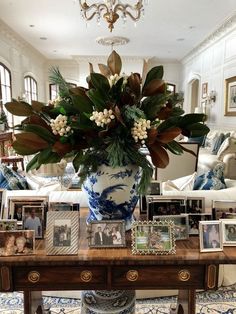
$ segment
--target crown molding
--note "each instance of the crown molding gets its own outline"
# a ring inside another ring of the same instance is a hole
[[[190,51],[187,55],[180,60],[180,62],[184,64],[188,62],[195,57],[200,53],[229,33],[236,28],[236,10],[230,17],[225,20],[223,24],[219,27],[211,34],[197,46]]]
[[[107,61],[108,56],[104,56],[100,55],[97,56],[93,55],[73,55],[72,58],[78,62],[85,62],[102,63],[100,62],[106,63]],[[142,57],[134,56],[125,56],[121,55],[122,61],[128,62],[132,62],[143,61],[143,59],[147,59],[147,60],[151,58],[152,57],[148,57],[144,56]]]
[[[22,51],[26,51],[28,55],[29,53],[42,59],[45,61],[46,59],[47,58],[43,55],[36,49],[25,40],[17,33],[12,30],[9,26],[0,19],[0,34],[7,40],[11,42],[13,46],[21,50]]]

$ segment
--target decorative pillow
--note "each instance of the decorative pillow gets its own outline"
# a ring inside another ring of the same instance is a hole
[[[236,138],[232,137],[229,137],[225,139],[220,148],[218,151],[217,155],[218,159],[222,161],[224,157],[227,153],[236,153]]]
[[[192,191],[197,173],[195,171],[192,175],[186,176],[173,180],[169,180],[165,182],[163,182],[162,189],[166,191]]]
[[[6,189],[9,190],[23,190],[28,189],[28,187],[27,182],[25,178],[3,164],[0,164],[0,188]]]
[[[215,139],[214,143],[213,148],[211,153],[214,155],[216,155],[221,145],[224,141],[225,140],[225,136],[224,133],[222,133]]]
[[[197,177],[194,183],[193,191],[194,190],[218,190],[226,188],[226,185],[224,179],[224,172],[225,164],[223,163],[218,163],[213,169]]]

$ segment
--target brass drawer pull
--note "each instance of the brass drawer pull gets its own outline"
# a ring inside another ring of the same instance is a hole
[[[93,275],[91,271],[85,270],[83,271],[82,271],[80,275],[80,279],[84,282],[90,282],[92,279]]]
[[[190,279],[191,275],[189,271],[185,269],[184,270],[180,270],[178,273],[178,279],[181,281],[188,281]]]
[[[32,283],[37,283],[40,279],[40,273],[36,271],[31,271],[30,273],[29,271],[28,277],[28,281],[30,281]]]
[[[129,270],[126,274],[126,279],[129,281],[133,282],[138,280],[139,275],[138,271],[134,270]]]

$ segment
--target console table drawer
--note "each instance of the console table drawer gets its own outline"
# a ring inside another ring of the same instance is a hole
[[[102,289],[106,287],[107,278],[106,269],[105,267],[95,266],[97,267],[63,267],[58,266],[54,267],[17,267],[17,270],[13,270],[14,289],[18,290],[25,287],[35,290],[42,288],[47,291],[47,285],[49,290],[56,289],[60,290],[67,289],[72,289],[74,288],[79,289],[94,287]]]
[[[118,287],[129,288],[133,287],[137,289],[141,288],[145,288],[149,289],[153,288],[158,289],[168,288],[171,284],[172,287],[177,289],[185,287],[198,288],[204,288],[205,270],[204,264],[197,266],[189,266],[185,267],[177,266],[143,266],[134,267],[136,266],[123,267],[123,266],[118,267],[114,267],[112,273],[112,283],[113,287]]]

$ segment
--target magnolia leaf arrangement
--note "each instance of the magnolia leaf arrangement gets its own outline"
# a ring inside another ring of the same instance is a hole
[[[13,100],[5,105],[7,110],[14,115],[27,117],[16,128],[21,131],[15,134],[16,139],[13,144],[15,151],[22,155],[35,155],[27,166],[27,170],[37,169],[43,164],[59,162],[62,158],[73,157],[73,163],[75,170],[79,172],[82,181],[92,172],[96,171],[101,162],[105,162],[112,167],[123,166],[133,162],[142,168],[142,176],[138,188],[140,193],[144,193],[151,179],[153,168],[139,148],[145,146],[149,151],[153,163],[156,167],[165,168],[169,163],[168,151],[177,154],[183,154],[183,147],[174,139],[179,135],[195,137],[207,134],[209,130],[207,126],[202,123],[205,119],[205,114],[185,114],[179,104],[180,100],[178,94],[174,95],[167,91],[166,84],[163,80],[163,66],[155,66],[148,72],[145,80],[141,79],[140,74],[133,73],[127,77],[121,75],[122,63],[120,56],[113,50],[107,61],[107,65],[99,64],[100,73],[95,73],[90,63],[90,76],[87,78],[88,88],[80,87],[71,87],[62,76],[58,68],[51,68],[50,73],[50,82],[59,85],[60,97],[54,103],[45,105],[39,102],[32,101],[32,105],[22,101]]]

